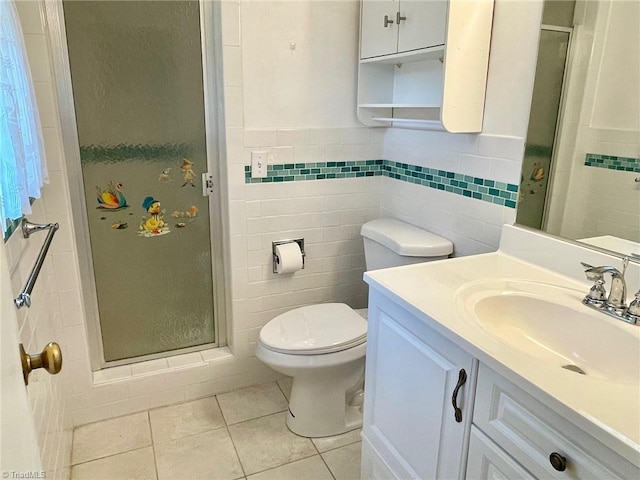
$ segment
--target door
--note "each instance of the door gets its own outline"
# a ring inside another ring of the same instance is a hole
[[[85,305],[94,310],[86,316],[98,324],[89,328],[101,358],[93,368],[164,356],[166,352],[191,351],[225,344],[219,328],[223,302],[222,239],[219,191],[212,197],[203,195],[203,173],[216,171],[217,131],[216,116],[211,111],[216,102],[213,53],[208,44],[214,36],[211,19],[218,6],[208,2],[126,1],[63,1],[60,13],[64,36],[60,42],[67,70],[60,74],[71,80],[68,90],[59,93],[61,108],[66,108],[72,122],[66,122],[65,151],[76,196],[74,217],[82,229],[77,235],[81,259]]]
[[[447,0],[433,0],[429,1],[415,0],[402,0],[399,4],[398,48],[398,52],[404,52],[424,48],[443,45],[445,44],[445,38],[447,19]]]
[[[16,307],[13,302],[9,268],[4,243],[0,240],[0,355],[1,361],[0,386],[1,404],[0,435],[0,471],[8,478],[19,478],[10,476],[12,472],[29,472],[40,473],[42,469],[34,422],[31,412],[26,390],[23,379],[19,350],[19,339],[17,329]]]
[[[543,26],[540,37],[537,63],[528,129],[524,154],[518,206],[516,216],[516,223],[537,229],[542,229],[553,157],[564,82],[567,58],[572,30],[564,27]]]
[[[371,303],[369,323],[365,389],[364,425],[363,434],[398,478],[428,479],[433,478],[458,478],[461,469],[465,434],[471,426],[471,403],[469,399],[473,362],[472,357],[407,312],[385,300],[378,304],[378,294]],[[470,378],[456,390],[461,368]],[[452,400],[454,396],[462,414],[460,423],[456,419]]]
[[[398,27],[396,21],[396,15],[398,11],[399,0],[363,0],[361,10],[361,59],[385,55],[392,54],[397,52],[398,35]]]

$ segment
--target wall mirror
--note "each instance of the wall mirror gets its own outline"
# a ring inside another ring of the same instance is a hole
[[[625,255],[640,261],[640,59],[640,2],[624,0],[546,0],[542,22],[533,98],[524,156],[516,223]]]

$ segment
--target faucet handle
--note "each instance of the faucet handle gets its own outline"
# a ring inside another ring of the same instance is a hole
[[[584,299],[584,303],[599,306],[604,304],[607,296],[606,291],[604,287],[604,280],[602,274],[592,274],[597,278],[587,278],[590,280],[594,280],[595,284],[590,288],[589,292]]]
[[[625,320],[629,322],[629,323],[640,324],[640,289],[635,295],[635,299],[631,302],[626,310],[625,315]]]
[[[585,269],[585,274],[588,280],[594,282],[594,284],[590,289],[588,293],[583,300],[583,303],[589,305],[600,306],[604,305],[607,295],[604,286],[603,272],[594,269],[597,268],[584,262],[580,263]]]
[[[603,272],[594,269],[598,268],[584,262],[580,262],[585,269],[585,273],[587,280],[596,282],[598,281],[602,281],[601,286],[603,282],[604,284],[603,277]]]

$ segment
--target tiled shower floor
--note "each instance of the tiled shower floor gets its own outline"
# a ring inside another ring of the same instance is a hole
[[[170,480],[192,479],[223,480],[245,479],[252,480],[356,480],[360,478],[360,430],[333,437],[310,439],[296,436],[287,429],[285,423],[289,382],[283,381],[243,389],[177,405],[164,407],[79,427],[74,431],[71,478],[93,480],[107,479],[120,480],[147,479]]]

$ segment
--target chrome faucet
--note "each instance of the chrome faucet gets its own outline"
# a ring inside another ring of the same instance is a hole
[[[614,317],[636,325],[640,325],[640,290],[635,296],[635,301],[634,299],[628,307],[626,304],[627,288],[624,275],[630,258],[626,257],[623,260],[623,268],[621,273],[617,268],[610,266],[594,266],[581,262],[582,266],[585,267],[585,274],[588,280],[595,282],[583,300],[583,304]],[[611,284],[608,297],[606,294],[603,277],[605,273],[611,274]]]
[[[610,266],[600,266],[598,267],[591,267],[584,271],[588,279],[592,279],[590,274],[601,275],[605,273],[610,273],[612,278],[609,294],[604,304],[607,309],[622,309],[626,308],[626,284],[624,276],[625,267],[621,273],[617,268]]]

